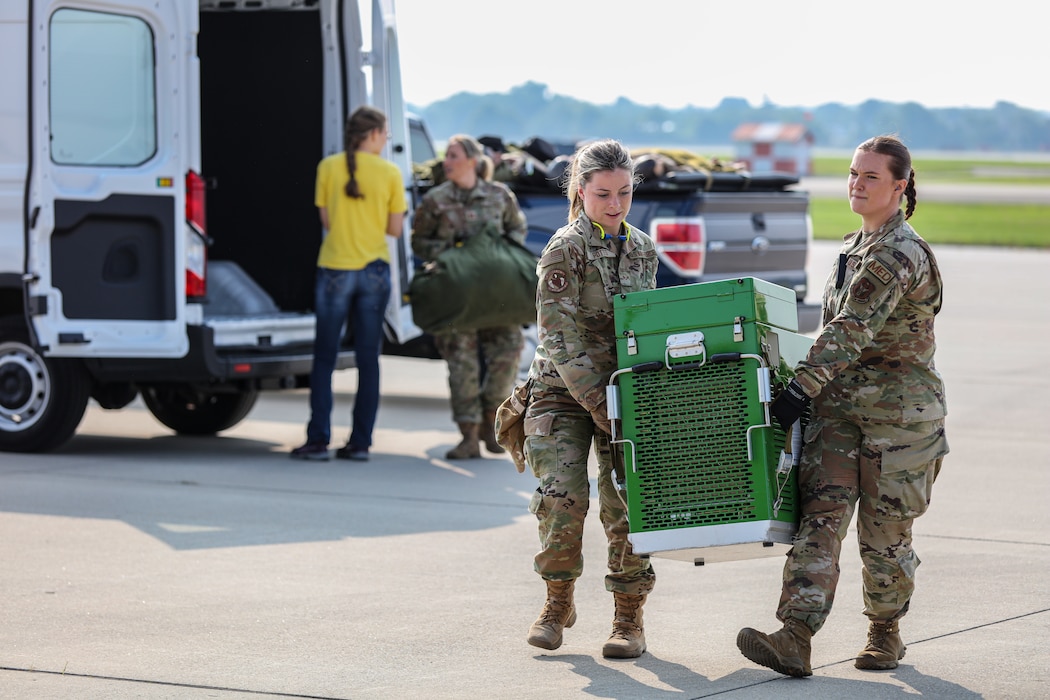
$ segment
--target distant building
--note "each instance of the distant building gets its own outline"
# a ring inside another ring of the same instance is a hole
[[[814,140],[806,125],[775,122],[764,123],[744,123],[737,127],[732,134],[732,140],[736,147],[736,159],[745,162],[752,173],[784,172],[801,176],[813,174],[811,152]]]

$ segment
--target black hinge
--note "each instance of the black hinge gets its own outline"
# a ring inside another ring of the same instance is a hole
[[[28,300],[28,311],[30,315],[37,316],[46,315],[48,312],[47,296],[31,296]]]

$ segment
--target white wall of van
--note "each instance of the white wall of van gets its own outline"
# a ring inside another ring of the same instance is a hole
[[[385,156],[400,167],[407,190],[413,186],[411,144],[402,95],[393,0],[26,0],[0,4],[0,252],[0,450],[41,450],[59,445],[74,432],[89,395],[106,408],[121,408],[140,394],[159,421],[179,432],[202,434],[226,429],[247,415],[259,390],[304,387],[312,363],[314,275],[322,231],[313,196],[315,169],[321,158],[342,150],[345,119],[358,105],[374,104],[387,114],[392,135]],[[397,345],[418,336],[404,292],[411,277],[410,216],[402,238],[389,240],[396,271],[387,318],[388,339]],[[353,367],[352,343],[340,351],[337,368]]]
[[[0,273],[9,271],[17,263],[20,270],[24,255],[23,199],[28,155],[26,138],[27,126],[26,79],[27,71],[16,68],[25,64],[27,53],[26,16],[28,9],[26,3],[6,2],[0,4],[0,62],[6,68],[0,71],[0,262]]]

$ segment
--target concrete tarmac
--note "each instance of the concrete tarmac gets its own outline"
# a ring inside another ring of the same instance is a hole
[[[215,439],[175,437],[138,404],[111,413],[92,406],[76,437],[54,454],[0,456],[0,699],[191,699],[320,698],[324,699],[603,698],[627,699],[768,698],[1044,698],[1050,696],[1050,453],[1046,406],[1050,385],[1045,358],[1050,339],[1050,252],[944,246],[936,250],[946,281],[945,306],[937,321],[938,365],[948,385],[950,452],[936,485],[930,511],[915,523],[915,547],[923,561],[911,610],[901,624],[908,652],[896,671],[859,671],[851,662],[866,640],[854,530],[846,538],[836,607],[813,644],[813,677],[794,680],[742,658],[733,641],[742,626],[773,631],[783,559],[772,557],[695,566],[656,558],[657,585],[644,610],[648,652],[636,660],[606,660],[600,655],[612,618],[612,598],[604,589],[605,547],[595,505],[585,533],[586,570],[577,585],[578,621],[555,652],[527,646],[524,635],[543,603],[544,586],[531,569],[537,542],[535,519],[525,510],[536,480],[516,471],[504,455],[452,463],[442,457],[458,438],[449,417],[444,365],[430,361],[384,358],[382,407],[370,462],[292,462],[286,453],[303,440],[308,395],[301,391],[266,395],[244,422]],[[337,445],[346,435],[355,374],[338,373],[335,418]],[[836,247],[818,241],[811,256],[812,286],[820,289]]]

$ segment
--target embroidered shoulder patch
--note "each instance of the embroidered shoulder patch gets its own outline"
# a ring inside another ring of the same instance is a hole
[[[564,292],[568,285],[568,280],[565,271],[561,269],[554,269],[547,274],[545,280],[546,285],[549,291],[556,294]]]
[[[866,269],[878,280],[884,284],[889,284],[895,277],[894,272],[877,257],[872,257],[866,265]]]
[[[850,289],[851,297],[861,304],[868,304],[872,294],[875,290],[875,284],[867,277],[861,277],[854,282]]]

